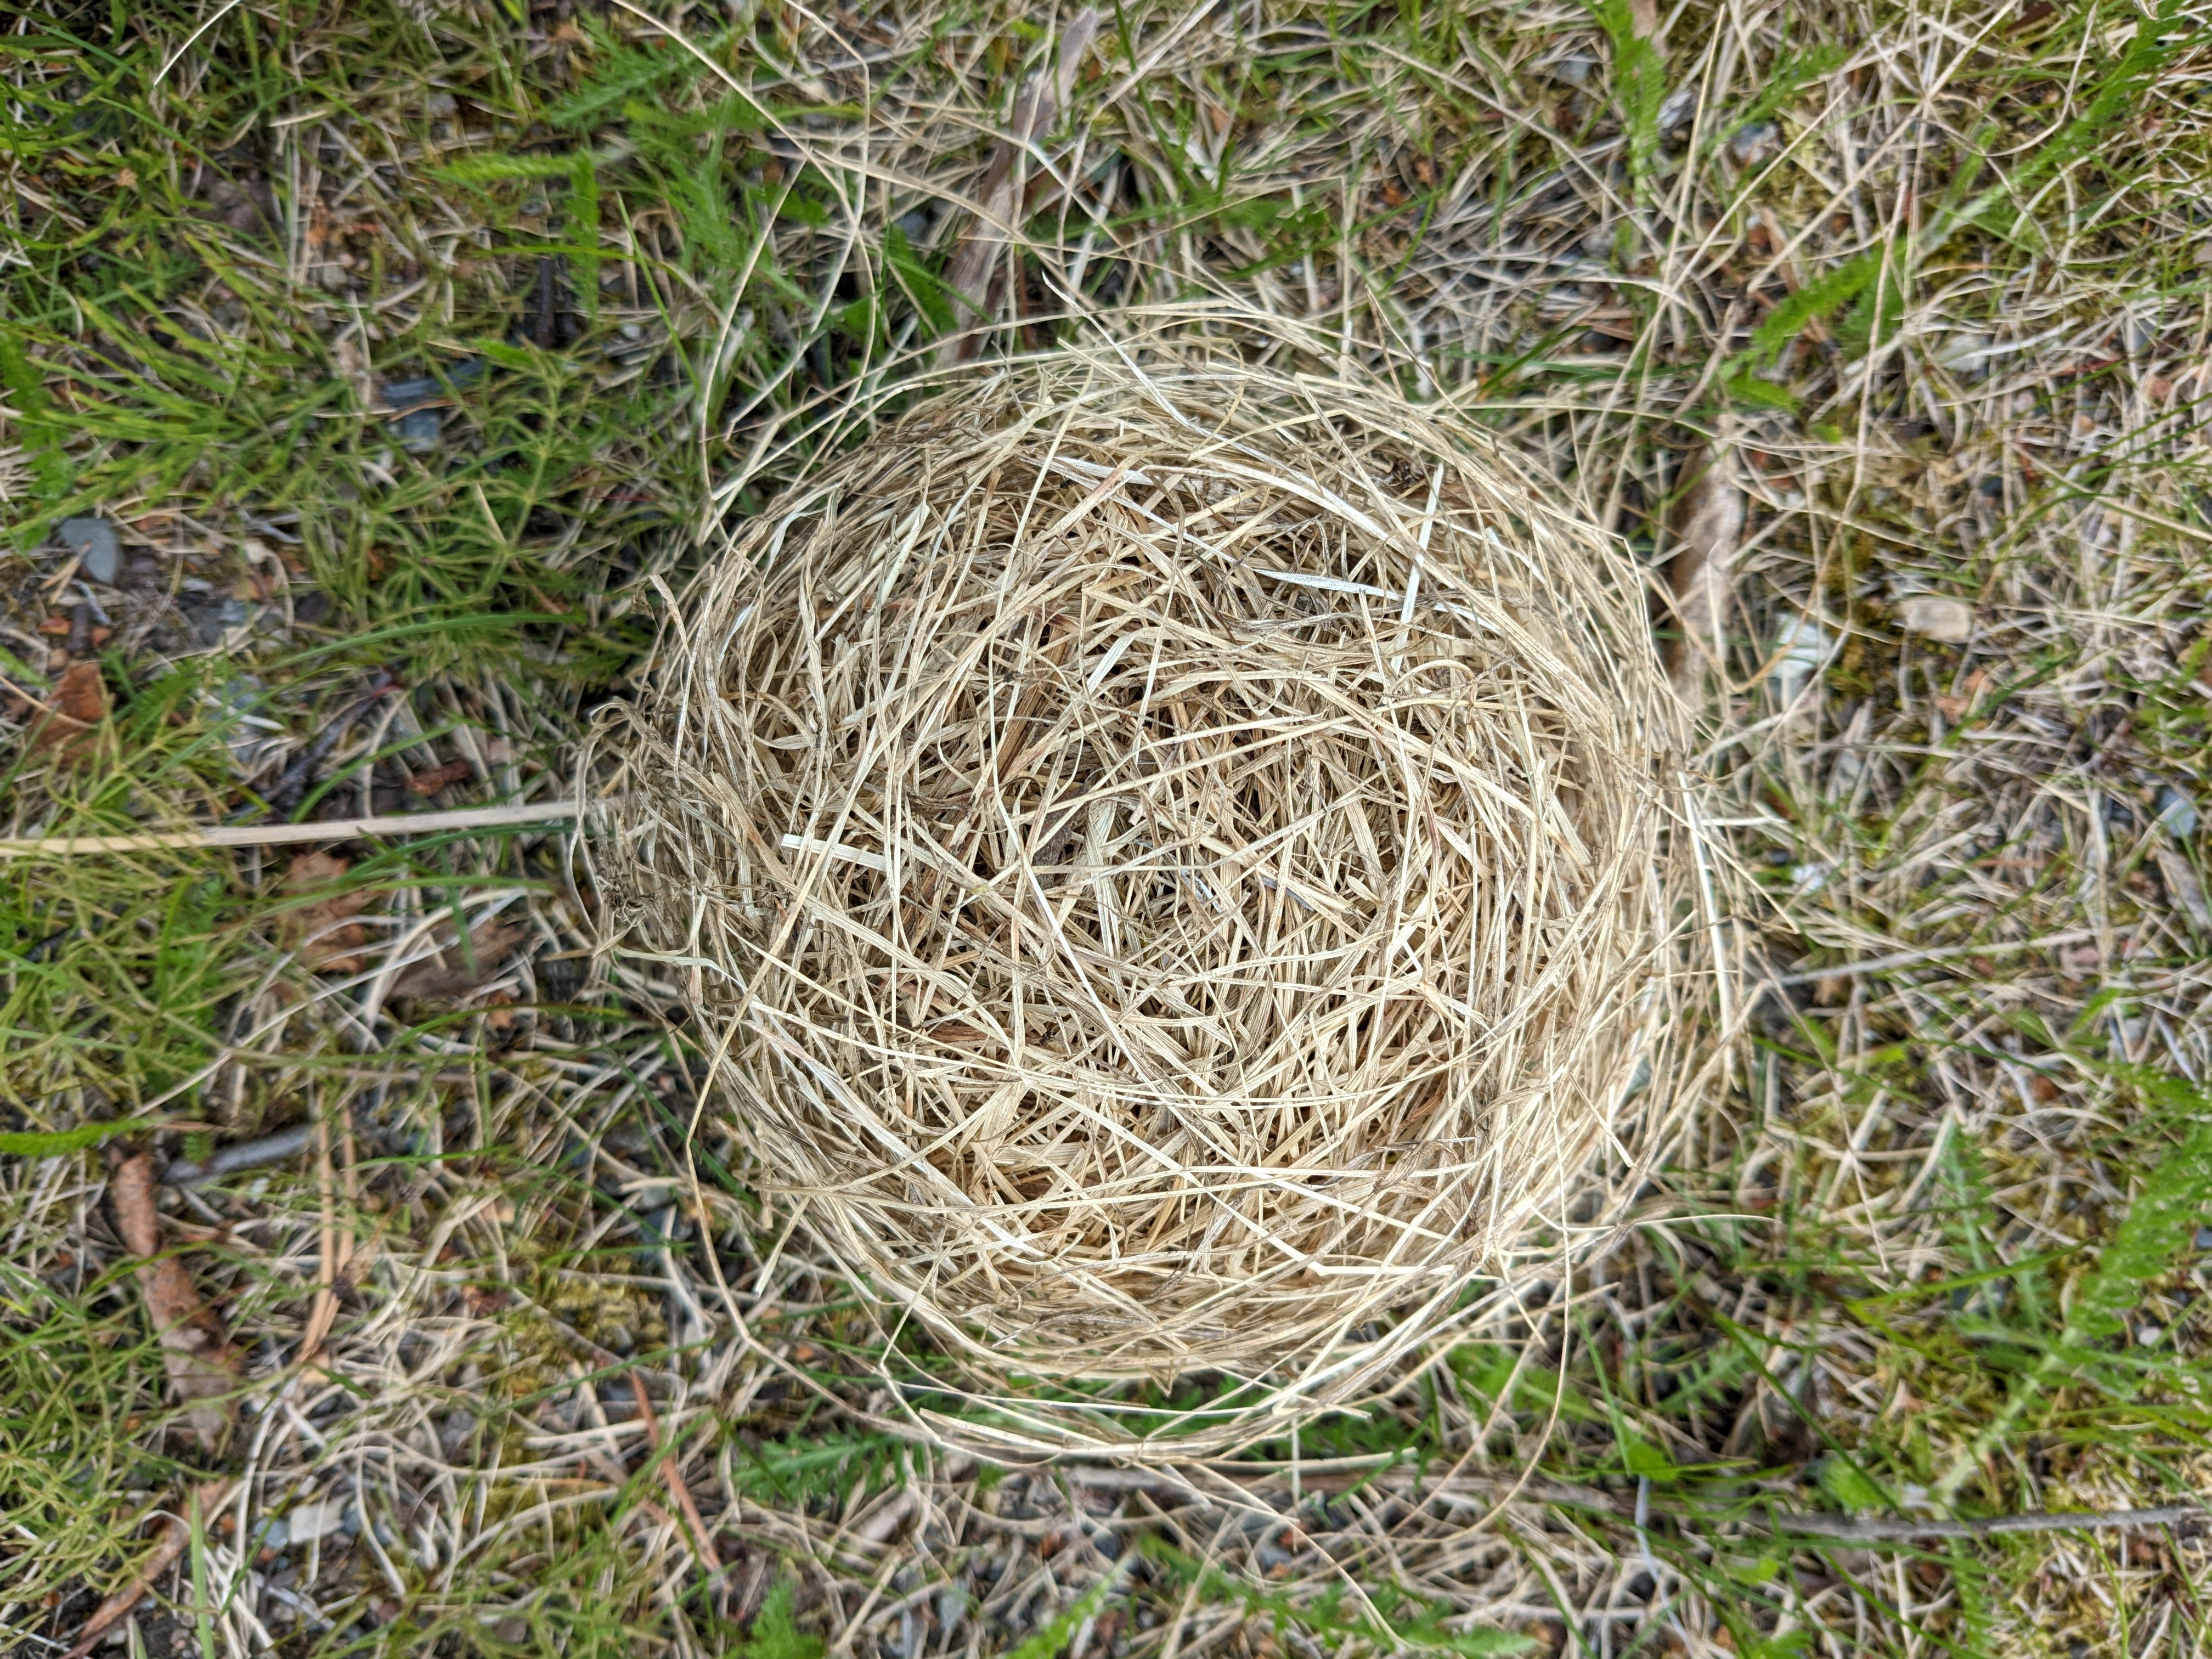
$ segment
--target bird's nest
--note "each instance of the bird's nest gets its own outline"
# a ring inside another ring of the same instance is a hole
[[[593,860],[619,928],[678,986],[767,1195],[873,1296],[984,1375],[1111,1380],[1224,1371],[1322,1404],[1448,1315],[1478,1275],[1504,1275],[1599,1217],[1684,1099],[1713,963],[1680,712],[1658,664],[1633,563],[1505,450],[1382,385],[1302,378],[1157,345],[1141,358],[1109,346],[983,373],[887,426],[747,525],[674,610],[646,690],[600,732],[619,803]]]

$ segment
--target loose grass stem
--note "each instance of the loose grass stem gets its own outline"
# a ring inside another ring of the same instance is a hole
[[[38,836],[0,841],[0,858],[57,857],[166,849],[242,848],[471,830],[574,821],[580,811],[573,800],[520,804],[412,814],[387,814],[303,823],[208,828],[179,831],[99,836]]]

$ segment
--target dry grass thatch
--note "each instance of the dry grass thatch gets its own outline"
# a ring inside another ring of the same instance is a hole
[[[1644,1125],[1673,1110],[1694,1051],[1680,1018],[1711,959],[1695,899],[1694,805],[1683,796],[1683,718],[1656,660],[1633,567],[1600,532],[1550,502],[1525,464],[1385,386],[1304,378],[1153,338],[1140,357],[1112,343],[972,377],[884,430],[747,526],[683,601],[647,692],[617,720],[624,805],[599,868],[641,944],[688,972],[689,1000],[771,1191],[852,1273],[974,1363],[1048,1376],[1154,1377],[1197,1368],[1267,1371],[1330,1397],[1451,1310],[1472,1273],[1507,1274],[1533,1235],[1569,1236],[1578,1180],[1602,1148],[1630,1159]]]

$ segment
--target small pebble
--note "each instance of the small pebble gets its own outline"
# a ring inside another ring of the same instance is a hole
[[[935,1599],[938,1626],[948,1638],[965,1623],[968,1613],[968,1596],[956,1586],[949,1584],[939,1591]],[[2207,1233],[2212,1233],[2212,1229],[2206,1229]]]
[[[434,377],[415,377],[386,382],[382,388],[383,401],[395,410],[407,410],[444,395],[442,386]]]
[[[1913,595],[1904,599],[1899,611],[1904,628],[1909,632],[1943,642],[1961,643],[1972,638],[1975,615],[1971,605],[1956,599],[1934,595]]]
[[[2199,825],[2199,811],[2189,794],[2170,785],[2160,787],[2157,793],[2155,812],[2157,822],[2177,841],[2186,840],[2194,836]]]
[[[1945,368],[1978,379],[1985,374],[1996,342],[1990,334],[1977,331],[1966,331],[1952,335],[1942,341],[1934,352],[1935,360]]]
[[[1786,620],[1777,641],[1778,654],[1769,679],[1778,702],[1784,708],[1790,708],[1808,688],[1815,673],[1824,665],[1833,641],[1820,624],[1810,618],[1799,617]]]
[[[1740,165],[1747,165],[1761,156],[1780,137],[1780,129],[1773,121],[1763,120],[1747,124],[1732,135],[1728,146],[1730,157]]]
[[[286,1519],[290,1542],[301,1544],[318,1540],[340,1530],[343,1523],[346,1505],[342,1499],[326,1498],[295,1504]]]
[[[404,447],[412,453],[422,453],[435,448],[441,434],[442,419],[439,410],[424,408],[414,410],[402,416],[393,422],[393,430]]]
[[[204,605],[189,611],[199,642],[204,648],[212,648],[219,645],[228,631],[246,623],[250,614],[245,603],[234,598],[225,598],[220,603]]]
[[[113,525],[98,517],[80,517],[64,520],[58,530],[61,540],[80,560],[80,571],[88,580],[105,585],[112,584],[120,567],[119,544]]]

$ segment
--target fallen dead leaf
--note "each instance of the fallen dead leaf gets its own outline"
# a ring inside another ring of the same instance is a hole
[[[1901,601],[1900,619],[1906,631],[1946,643],[1963,643],[1972,639],[1976,622],[1972,607],[1960,599],[1942,596],[1914,595]]]
[[[366,927],[352,920],[365,908],[368,895],[357,891],[337,893],[285,912],[279,920],[279,938],[286,946],[297,951],[303,964],[313,970],[343,974],[357,972],[363,964],[359,952],[369,939]],[[327,853],[312,852],[293,859],[283,878],[283,890],[295,895],[331,885],[343,877],[349,866],[347,860]]]
[[[109,713],[109,699],[99,663],[77,660],[64,669],[43,714],[31,727],[26,743],[32,752],[52,751],[58,760],[79,760],[89,752],[94,734]]]
[[[455,759],[409,776],[406,787],[417,794],[427,795],[468,780],[472,775],[472,768],[465,759]]]
[[[238,1362],[220,1316],[204,1304],[183,1263],[176,1256],[161,1255],[159,1221],[155,1202],[155,1181],[151,1154],[142,1148],[125,1155],[111,1176],[108,1199],[118,1231],[131,1253],[140,1259],[133,1271],[161,1349],[172,1389],[188,1407],[185,1417],[204,1449],[215,1450],[232,1424],[232,1407],[227,1398],[237,1382]]]
[[[1708,666],[1719,672],[1724,662],[1725,629],[1733,592],[1732,568],[1744,525],[1747,500],[1741,483],[1739,455],[1725,425],[1709,447],[1686,459],[1683,476],[1691,480],[1678,509],[1675,533],[1679,545],[1668,568],[1679,636],[1669,644],[1667,666],[1678,695],[1695,707],[1701,679]]]
[[[463,995],[485,981],[527,936],[527,928],[493,919],[470,930],[468,952],[465,955],[450,939],[441,945],[437,955],[410,965],[395,977],[388,994],[397,998],[441,998]]]

